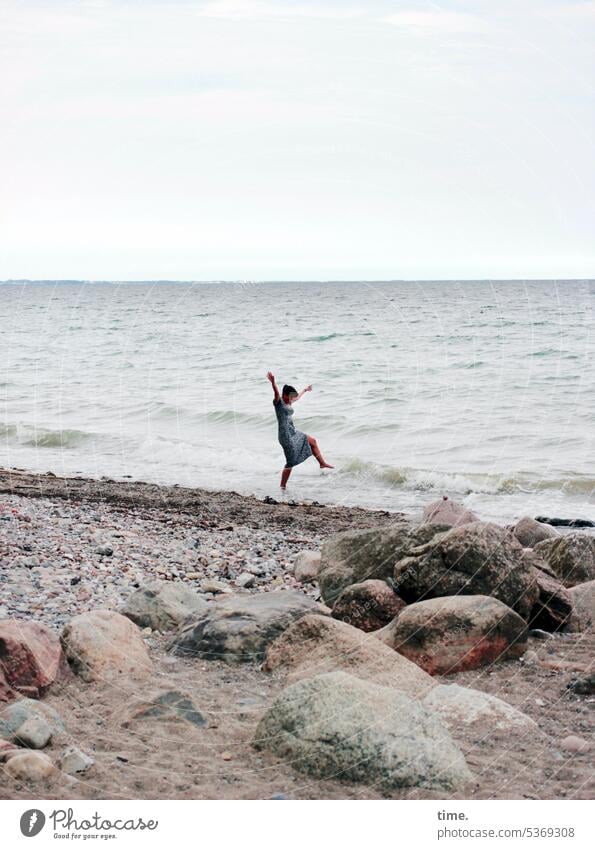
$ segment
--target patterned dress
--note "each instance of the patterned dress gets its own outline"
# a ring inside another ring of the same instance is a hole
[[[313,454],[306,434],[296,430],[292,420],[294,410],[290,405],[286,405],[281,398],[273,401],[278,421],[278,438],[285,454],[286,462],[286,468],[293,467],[303,462]]]

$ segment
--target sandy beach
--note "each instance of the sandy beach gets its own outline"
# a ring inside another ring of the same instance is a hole
[[[299,584],[290,569],[298,551],[317,550],[330,533],[391,524],[398,516],[385,512],[305,504],[269,503],[229,493],[5,471],[0,472],[0,618],[33,619],[59,632],[75,614],[99,608],[119,610],[135,589],[152,579],[183,582],[211,600],[230,592],[249,594],[289,589],[320,598],[316,583]],[[259,664],[234,665],[177,656],[168,651],[169,636],[144,628],[142,635],[154,665],[151,680],[86,683],[66,668],[42,701],[59,712],[65,727],[45,751],[56,759],[66,746],[76,744],[93,759],[93,767],[75,779],[60,772],[33,791],[37,798],[381,798],[388,795],[377,787],[308,778],[271,754],[255,751],[251,744],[259,717],[283,687],[283,675],[263,672]],[[594,789],[590,752],[568,752],[559,744],[570,735],[585,739],[593,732],[592,700],[572,693],[566,685],[589,668],[593,651],[592,633],[558,634],[529,639],[535,662],[513,660],[449,676],[447,680],[500,697],[537,722],[535,731],[513,740],[486,727],[484,737],[462,746],[475,783],[466,793],[452,793],[451,798],[591,798]],[[154,704],[159,693],[173,692],[187,695],[206,722],[199,727],[173,716],[143,717],[143,706]],[[2,798],[31,798],[31,788],[4,775]],[[388,794],[394,798],[444,798],[444,792],[408,788]],[[239,575],[253,575],[246,588],[235,586]]]

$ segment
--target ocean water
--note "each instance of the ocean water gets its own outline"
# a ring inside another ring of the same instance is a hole
[[[278,479],[284,460],[279,444],[267,370],[272,370],[280,383],[315,386],[295,407],[295,426],[317,437],[323,453],[337,469],[322,474],[313,458],[293,471],[286,497],[415,512],[443,493],[460,500],[486,518],[508,522],[523,514],[595,519],[594,486],[595,367],[592,359],[595,281],[482,282],[122,284],[78,283],[0,285],[0,466],[190,485],[279,497]]]

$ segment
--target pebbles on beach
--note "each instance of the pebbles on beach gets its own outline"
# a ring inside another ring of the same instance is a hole
[[[200,517],[190,512],[172,515],[157,509],[131,506],[124,509],[104,503],[66,502],[60,499],[32,499],[9,494],[2,496],[0,508],[3,536],[0,545],[0,617],[31,618],[61,628],[78,614],[93,608],[120,609],[136,589],[152,580],[182,581],[197,592],[219,594],[242,589],[246,592],[266,591],[272,587],[297,588],[298,583],[291,573],[291,565],[304,544],[288,540],[288,533],[273,528],[227,527],[223,529],[201,527]],[[315,599],[318,595],[317,587],[304,589]]]

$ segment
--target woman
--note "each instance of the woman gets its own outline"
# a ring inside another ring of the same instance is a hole
[[[274,395],[274,405],[278,422],[278,437],[285,454],[286,463],[281,476],[281,489],[285,489],[293,467],[301,463],[313,454],[317,460],[321,469],[334,467],[326,462],[323,458],[315,438],[304,433],[296,430],[292,420],[293,413],[292,404],[312,389],[311,384],[299,393],[291,386],[285,384],[280,394],[272,373],[268,372],[267,377],[273,387]]]

